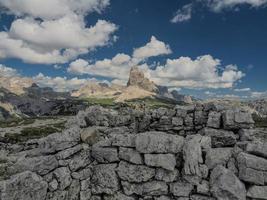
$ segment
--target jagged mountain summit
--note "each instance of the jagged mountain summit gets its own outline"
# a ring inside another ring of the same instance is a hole
[[[176,101],[188,103],[192,103],[192,98],[189,96],[185,96],[180,94],[176,91],[169,92],[168,88],[164,86],[157,85],[152,81],[147,78],[142,70],[135,66],[130,69],[129,78],[126,86],[112,84],[110,85],[104,83],[100,83],[92,82],[84,86],[78,90],[73,92],[71,96],[80,97],[84,97],[107,98],[114,98],[116,102],[121,102],[129,100],[146,98],[146,97],[166,99],[170,99]]]

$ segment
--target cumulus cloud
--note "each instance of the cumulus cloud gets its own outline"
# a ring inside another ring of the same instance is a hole
[[[41,87],[50,87],[54,89],[56,91],[62,92],[63,91],[70,91],[75,90],[80,88],[84,85],[90,82],[95,79],[80,79],[76,77],[71,79],[69,79],[66,77],[58,77],[60,76],[55,77],[45,76],[44,74],[40,73],[36,76],[35,76],[32,78],[35,83],[36,83]]]
[[[134,58],[138,59],[143,60],[147,58],[162,55],[166,55],[171,53],[172,52],[169,46],[163,42],[158,40],[157,39],[156,37],[152,36],[150,42],[145,45],[145,46],[138,48],[135,49],[133,53],[133,58]]]
[[[34,18],[51,19],[57,19],[69,14],[75,13],[84,15],[90,12],[96,11],[100,12],[109,5],[109,0],[0,0],[0,5],[8,10],[6,11],[17,16],[26,16],[24,15],[33,16]]]
[[[239,88],[241,89],[238,88],[233,90],[236,92],[248,92],[252,90],[249,88]]]
[[[215,12],[219,12],[225,9],[230,9],[240,5],[244,5],[245,4],[250,6],[256,8],[263,6],[264,6],[267,4],[267,0],[200,0],[203,2],[213,11]]]
[[[8,9],[12,13],[20,17],[14,20],[11,25],[9,31],[4,32],[0,32],[0,58],[17,58],[21,59],[25,62],[32,63],[54,64],[59,63],[65,63],[76,58],[78,56],[94,50],[98,47],[102,47],[111,43],[114,41],[113,33],[117,30],[117,26],[110,22],[103,20],[98,20],[95,25],[87,27],[87,26],[84,20],[85,15],[83,14],[93,11],[100,11],[110,2],[106,0],[50,0],[46,1],[36,0],[26,0],[22,1],[14,0],[8,1],[0,0],[0,4]],[[62,10],[56,10],[58,6],[62,6]],[[47,9],[50,8],[50,13]]]
[[[176,87],[199,88],[231,88],[235,82],[242,78],[245,74],[238,70],[236,66],[230,65],[222,68],[220,59],[215,59],[210,55],[205,55],[198,57],[194,60],[189,57],[181,57],[177,59],[168,59],[164,66],[159,66],[154,70],[149,70],[150,75],[152,80],[157,83],[161,85],[165,85],[171,87]]]
[[[192,11],[192,4],[186,4],[188,5],[184,5],[180,10],[179,8],[171,20],[172,23],[177,23],[187,21],[191,19]]]
[[[6,66],[1,64],[0,65],[0,78],[1,76],[4,77],[10,77],[17,76],[18,74],[17,70]]]
[[[251,93],[251,98],[257,98],[255,99],[263,98],[267,98],[267,91],[260,92],[256,91],[252,92]]]

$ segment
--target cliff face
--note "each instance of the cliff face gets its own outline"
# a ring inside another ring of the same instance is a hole
[[[105,109],[98,106],[91,107],[81,112],[68,122],[66,130],[61,133],[56,133],[40,139],[29,140],[25,143],[12,148],[12,144],[8,144],[9,148],[3,148],[1,159],[5,160],[1,165],[0,197],[4,200],[18,199],[25,200],[75,199],[80,200],[89,199],[96,200],[130,200],[145,199],[158,200],[191,199],[195,200],[232,199],[244,200],[249,199],[266,199],[266,195],[267,147],[263,139],[256,137],[253,127],[254,123],[250,113],[245,112],[240,108],[232,108],[211,104],[193,106],[178,106],[174,109],[161,108],[154,110],[134,110],[124,107],[118,110]]]
[[[145,76],[143,72],[136,67],[132,67],[130,71],[129,78],[127,85],[128,87],[131,86],[136,86],[144,90],[151,92],[157,92],[158,90],[156,85],[151,81],[147,78]]]

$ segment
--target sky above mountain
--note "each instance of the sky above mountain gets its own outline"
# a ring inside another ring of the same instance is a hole
[[[267,82],[266,78],[267,70],[267,0],[152,0],[10,0],[0,0],[0,76],[11,77],[29,77],[42,86],[50,86],[59,91],[77,89],[91,80],[111,83],[126,84],[131,66],[138,66],[145,72],[146,76],[157,84],[167,86],[172,90],[178,90],[182,93],[202,98],[256,98],[267,97]]]

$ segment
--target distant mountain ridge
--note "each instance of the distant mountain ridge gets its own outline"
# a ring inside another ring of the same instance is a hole
[[[116,102],[121,102],[134,99],[140,99],[144,98],[149,97],[153,98],[154,97],[166,99],[171,99],[176,101],[188,103],[192,103],[192,99],[190,96],[186,96],[178,93],[179,92],[174,90],[171,92],[169,92],[168,88],[164,86],[157,85],[152,81],[147,78],[142,70],[135,66],[130,69],[129,78],[126,86],[117,85],[113,84],[110,85],[103,83],[92,82],[84,86],[78,90],[72,93],[72,96],[79,97],[85,97],[108,98],[114,98]]]

